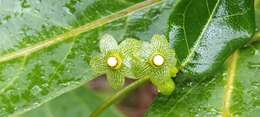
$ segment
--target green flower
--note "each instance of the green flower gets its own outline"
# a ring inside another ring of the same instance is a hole
[[[132,53],[140,48],[141,43],[137,40],[133,39],[128,39],[124,40],[119,46],[117,42],[111,35],[105,34],[101,39],[99,44],[101,53],[99,53],[92,57],[90,64],[92,68],[98,76],[99,75],[106,74],[109,84],[115,89],[119,89],[123,87],[125,81],[125,77],[134,78],[131,72],[132,58]]]
[[[143,43],[140,49],[141,50],[136,51],[134,55],[134,63],[132,69],[133,72],[137,78],[149,78],[152,83],[152,84],[156,86],[158,91],[159,92],[165,95],[170,95],[173,91],[175,89],[175,85],[171,77],[174,77],[178,71],[176,67],[176,63],[175,54],[174,50],[170,47],[170,45],[164,36],[158,35],[154,35],[150,43],[146,42]]]

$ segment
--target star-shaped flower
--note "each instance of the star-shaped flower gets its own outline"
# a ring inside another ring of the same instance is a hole
[[[133,39],[127,39],[122,42],[121,42],[119,46],[117,42],[111,35],[105,34],[101,39],[99,44],[101,53],[99,53],[92,57],[90,64],[92,68],[96,73],[98,75],[106,74],[109,84],[115,89],[119,89],[123,86],[125,81],[125,77],[134,78],[136,78],[131,74],[131,69],[132,53],[140,48],[141,42],[137,40]]]
[[[174,50],[170,47],[170,45],[164,36],[158,35],[154,35],[150,43],[148,42],[144,42],[141,46],[140,50],[136,51],[134,56],[134,60],[133,69],[132,67],[133,72],[137,78],[142,78],[146,77],[149,78],[152,83],[152,84],[156,86],[158,91],[159,92],[165,95],[170,95],[175,88],[175,85],[171,77],[174,77],[178,71],[176,67],[175,68],[176,64],[175,54]]]

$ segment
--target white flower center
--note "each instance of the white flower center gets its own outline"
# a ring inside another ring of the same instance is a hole
[[[154,65],[159,66],[163,65],[164,63],[164,58],[160,55],[156,55],[155,57],[154,55],[152,62],[153,60]]]
[[[118,63],[118,59],[117,58],[112,56],[113,57],[109,57],[107,60],[107,62],[108,66],[112,67],[116,67]]]

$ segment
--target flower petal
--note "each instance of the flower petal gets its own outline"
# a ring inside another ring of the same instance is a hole
[[[100,75],[105,73],[108,68],[104,61],[104,57],[100,54],[96,54],[98,55],[95,55],[91,58],[90,63],[91,68],[92,68],[97,75]]]
[[[119,48],[121,51],[127,58],[132,56],[133,53],[138,51],[141,47],[142,42],[138,40],[130,38],[127,38],[127,39],[123,41],[119,44]]]
[[[113,71],[109,71],[107,74],[107,78],[108,82],[111,86],[113,89],[119,89],[123,87],[124,85],[125,79],[124,72],[123,72],[119,70],[115,70]]]
[[[151,40],[151,44],[152,44],[154,48],[160,49],[165,48],[166,49],[170,48],[170,45],[165,36],[161,35],[154,35]]]
[[[129,78],[133,79],[137,79],[133,74],[130,69],[132,68],[133,60],[134,53],[135,53],[140,50],[142,42],[138,40],[131,38],[127,38],[126,40],[122,41],[119,45],[119,49],[124,56],[124,64],[129,70],[127,71],[130,71],[126,73],[126,76]]]
[[[101,39],[99,44],[100,48],[100,50],[102,53],[106,53],[112,50],[114,50],[118,49],[118,43],[117,42],[112,35],[106,34],[104,35],[103,35]]]
[[[147,42],[143,42],[142,45],[141,49],[140,49],[138,53],[137,51],[137,56],[140,57],[144,60],[148,60],[154,52],[154,49],[151,44]]]

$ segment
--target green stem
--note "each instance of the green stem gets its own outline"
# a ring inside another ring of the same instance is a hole
[[[90,117],[96,117],[111,105],[116,101],[126,95],[132,91],[136,89],[144,84],[149,81],[149,78],[144,78],[140,79],[134,82],[126,87],[119,91],[115,94],[109,98],[100,106],[93,112],[91,113]]]

